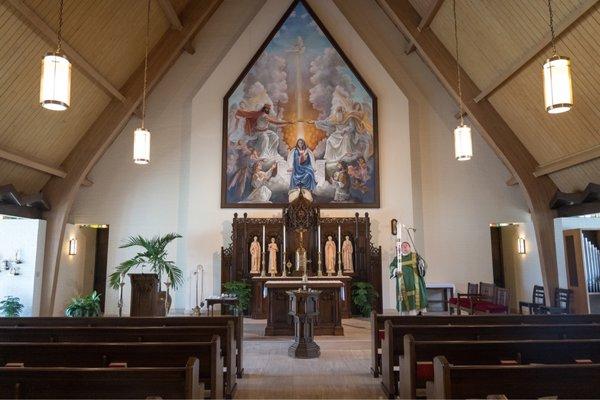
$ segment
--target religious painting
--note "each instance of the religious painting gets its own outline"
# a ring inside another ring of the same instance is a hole
[[[223,139],[222,207],[268,207],[279,208],[295,199],[300,193],[322,208],[350,208],[379,207],[379,185],[376,98],[365,82],[304,0],[298,0],[292,4],[224,98]]]

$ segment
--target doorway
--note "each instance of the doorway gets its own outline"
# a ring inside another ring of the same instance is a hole
[[[89,293],[95,290],[100,296],[100,307],[102,312],[105,312],[107,269],[107,259],[109,239],[109,225],[88,225],[84,224],[79,226],[80,231],[86,239],[85,243],[85,267],[84,265],[85,274],[83,288],[83,293]]]

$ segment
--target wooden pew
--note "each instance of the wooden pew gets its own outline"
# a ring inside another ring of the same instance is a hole
[[[225,392],[228,397],[233,396],[236,388],[236,351],[234,325],[230,320],[226,326],[196,326],[138,327],[128,326],[116,327],[102,326],[98,327],[76,326],[67,326],[45,327],[36,326],[30,327],[19,326],[4,327],[0,326],[0,342],[187,342],[210,341],[213,335],[218,335],[222,344],[221,349],[226,369],[224,376]]]
[[[22,317],[0,318],[0,326],[108,326],[176,326],[227,325],[228,321],[234,321],[236,348],[237,352],[236,357],[237,378],[243,378],[243,316],[235,316],[223,315],[221,316],[203,316],[199,317],[187,316],[165,317],[92,317],[82,318],[60,317]]]
[[[541,363],[546,364],[565,364],[574,363],[578,360],[588,360],[594,363],[600,363],[600,339],[552,340],[486,341],[416,341],[412,335],[404,335],[404,355],[400,357],[400,377],[398,387],[399,398],[416,398],[416,388],[425,388],[425,381],[433,379],[433,360],[436,356],[443,355],[450,364],[457,365],[498,365],[502,362],[513,362],[519,364]],[[417,371],[419,362],[422,373],[420,377]]]
[[[19,399],[25,398],[32,399],[144,399],[150,397],[168,399],[202,399],[204,392],[203,386],[199,381],[199,359],[191,357],[183,367],[103,368],[60,368],[38,367],[0,367],[0,394],[2,398]]]
[[[600,364],[508,365],[463,365],[457,366],[449,364],[445,357],[439,356],[434,359],[434,399],[454,399],[485,398],[489,395],[503,395],[510,399],[528,399],[549,396],[558,396],[558,398],[600,398],[600,387],[597,383],[600,379]]]
[[[392,325],[391,321],[386,321],[384,330],[385,336],[382,343],[381,362],[381,376],[383,389],[389,397],[395,396],[397,392],[398,371],[394,368],[399,366],[399,360],[405,350],[403,341],[404,335],[411,334],[418,340],[446,341],[453,340],[490,340],[563,339],[585,339],[600,338],[600,324],[574,324],[558,325],[554,324],[538,325],[527,325],[521,324],[511,325]]]
[[[0,365],[4,366],[8,363],[22,363],[26,367],[49,367],[102,368],[109,367],[111,363],[126,363],[128,367],[173,367],[184,365],[189,356],[199,358],[199,382],[204,384],[210,391],[210,398],[219,399],[223,398],[223,360],[220,354],[220,342],[219,337],[215,335],[210,342],[194,342],[172,343],[168,342],[154,343],[43,343],[21,342],[0,343]]]
[[[499,324],[503,325],[514,324],[591,324],[596,323],[600,324],[600,314],[576,315],[481,315],[474,316],[464,315],[434,315],[412,316],[403,316],[396,314],[382,314],[372,311],[371,316],[371,372],[374,377],[378,377],[381,372],[381,357],[379,353],[383,336],[384,323],[389,320],[395,325],[405,324],[406,325],[442,325],[446,324],[451,325],[475,325],[479,324],[488,325]]]

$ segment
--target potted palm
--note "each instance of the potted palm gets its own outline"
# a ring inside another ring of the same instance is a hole
[[[141,267],[143,272],[143,267],[148,267],[152,273],[156,273],[159,277],[159,297],[164,298],[167,303],[167,309],[170,305],[170,297],[161,291],[161,276],[166,275],[174,290],[178,288],[183,282],[183,271],[172,261],[167,259],[168,255],[166,248],[168,244],[182,236],[176,233],[169,233],[162,236],[156,236],[150,239],[140,236],[142,235],[132,236],[119,248],[127,248],[137,246],[142,248],[142,251],[137,253],[134,257],[121,263],[109,277],[110,286],[114,289],[119,289],[122,277],[134,268]]]
[[[0,303],[0,312],[6,317],[19,317],[22,310],[23,310],[24,306],[20,301],[20,298],[12,296],[6,296]]]

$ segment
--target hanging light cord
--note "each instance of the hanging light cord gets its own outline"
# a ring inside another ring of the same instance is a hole
[[[551,34],[551,42],[553,50],[553,55],[557,54],[556,50],[555,41],[555,34],[553,20],[553,12],[551,2],[551,0],[548,0],[549,17],[550,17],[549,21]]]
[[[461,76],[459,60],[459,49],[458,40],[457,25],[456,4],[456,0],[453,0],[453,8],[454,28],[455,48],[455,52],[457,72],[457,83],[458,89],[459,103],[460,125],[462,126],[464,125],[463,116],[464,113],[463,108],[462,97],[461,80]]]
[[[60,53],[61,49],[62,41],[62,37],[63,17],[63,7],[64,1],[60,0],[59,22],[58,33],[58,41],[56,53]]]
[[[145,129],[145,119],[146,105],[147,83],[148,56],[149,41],[150,27],[149,28],[150,22],[150,12],[151,0],[148,0],[147,5],[147,13],[145,47],[145,51],[144,74],[143,90],[142,107],[142,129]]]

